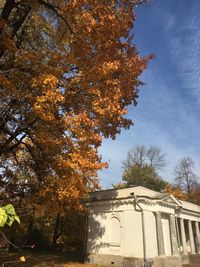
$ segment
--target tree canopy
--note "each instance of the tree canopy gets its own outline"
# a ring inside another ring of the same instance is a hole
[[[165,187],[167,183],[158,175],[153,167],[146,165],[142,166],[134,165],[129,168],[129,169],[125,171],[122,178],[128,186],[143,186],[156,191],[160,191],[165,188]]]
[[[107,137],[115,138],[122,128],[128,129],[133,122],[125,117],[128,105],[137,103],[138,92],[139,86],[143,83],[137,78],[147,66],[149,57],[142,58],[138,53],[133,41],[133,36],[129,33],[135,22],[134,5],[143,3],[147,1],[117,0],[100,1],[86,0],[72,0],[68,1],[54,0],[47,1],[43,0],[6,0],[1,2],[0,11],[0,144],[1,187],[6,186],[6,196],[29,196],[36,205],[45,204],[47,212],[67,208],[78,207],[79,200],[89,188],[94,188],[98,187],[97,170],[107,166],[98,154],[98,148],[101,144],[102,137]]]
[[[127,159],[123,163],[123,171],[122,180],[125,181],[114,186],[116,188],[120,188],[132,186],[143,186],[153,190],[160,191],[165,188],[167,184],[158,174],[158,170],[165,166],[165,158],[160,149],[152,146],[148,148],[142,145],[143,146],[137,146],[132,149],[128,152]]]

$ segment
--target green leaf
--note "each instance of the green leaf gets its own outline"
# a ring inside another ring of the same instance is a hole
[[[8,215],[12,216],[16,216],[16,213],[14,208],[12,204],[7,204],[7,205],[2,207],[6,212]]]
[[[5,223],[9,226],[11,226],[15,220],[19,223],[20,223],[20,219],[16,214],[15,210],[12,204],[6,204],[8,205],[4,206],[1,208],[4,213],[6,216],[6,221],[5,219],[2,223],[3,226],[2,227],[6,224]],[[1,227],[1,223],[0,225]]]
[[[15,219],[20,225],[20,219],[16,214]]]
[[[13,216],[9,216],[6,222],[7,225],[11,227],[12,223],[13,225],[14,220],[14,216],[12,217]]]
[[[5,210],[4,209],[0,207],[0,227],[4,227],[5,224],[8,218],[8,217]]]

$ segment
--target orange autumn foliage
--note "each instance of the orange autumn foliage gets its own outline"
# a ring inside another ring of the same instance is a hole
[[[186,201],[188,201],[188,197],[187,193],[184,192],[178,187],[170,185],[169,185],[165,188],[164,192],[168,193],[172,195],[178,199]]]
[[[134,5],[146,1],[119,0],[98,1],[92,0],[72,0],[68,1],[54,0],[47,1],[43,0],[25,1],[6,0],[1,3],[0,30],[0,146],[0,162],[3,172],[2,178],[13,178],[8,188],[14,194],[23,193],[28,195],[36,206],[45,204],[47,211],[68,208],[80,207],[79,200],[87,191],[98,187],[97,172],[108,165],[102,162],[98,152],[103,137],[115,138],[122,128],[128,129],[133,122],[126,117],[128,105],[137,103],[138,91],[141,82],[138,78],[147,66],[150,57],[142,58],[133,43],[133,37],[129,33],[135,22]]]

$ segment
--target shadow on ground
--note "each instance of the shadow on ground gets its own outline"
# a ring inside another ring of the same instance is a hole
[[[50,253],[52,254],[46,253],[30,253],[26,252],[16,253],[11,253],[5,252],[0,254],[0,267],[48,267],[57,267],[57,266],[62,267],[83,266],[88,266],[82,264],[80,255],[76,254],[56,254]],[[24,256],[25,260],[25,262],[20,262],[19,257]]]

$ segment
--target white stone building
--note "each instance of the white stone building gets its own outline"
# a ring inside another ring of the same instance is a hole
[[[126,267],[127,266],[135,267],[152,266],[156,267],[169,266],[178,267],[190,262],[195,263],[200,265],[200,255],[197,254],[200,252],[200,206],[187,202],[178,200],[172,195],[161,193],[139,186],[123,189],[117,189],[101,191],[91,193],[90,203],[88,203],[89,214],[88,219],[87,250],[88,260],[91,263]]]

